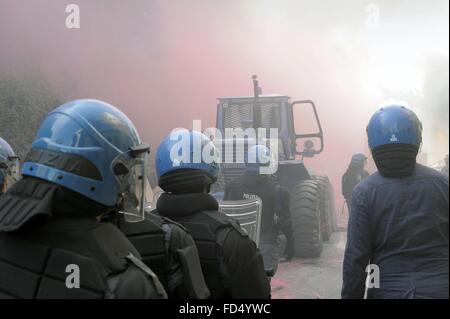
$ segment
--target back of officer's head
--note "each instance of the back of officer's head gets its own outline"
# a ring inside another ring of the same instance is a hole
[[[415,113],[403,105],[389,105],[379,109],[371,118],[367,127],[368,141],[373,158],[380,174],[386,177],[402,177],[410,175],[414,169],[416,164],[416,158],[422,142],[422,125]]]
[[[217,179],[219,171],[217,150],[211,140],[203,134],[196,131],[178,130],[173,132],[162,141],[159,146],[156,153],[156,170],[158,178],[158,185],[166,192],[176,194],[198,193],[209,192],[211,186]]]

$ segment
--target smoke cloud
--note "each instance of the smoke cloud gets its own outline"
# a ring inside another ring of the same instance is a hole
[[[139,129],[142,139],[148,141],[155,148],[160,140],[175,127],[191,128],[193,119],[201,119],[205,128],[215,125],[216,97],[252,94],[251,74],[258,74],[264,93],[282,93],[297,99],[310,99],[316,101],[325,134],[325,151],[306,162],[316,171],[330,176],[339,195],[340,179],[353,153],[361,151],[368,153],[365,128],[371,115],[382,102],[389,98],[409,98],[411,106],[422,116],[425,132],[423,149],[434,161],[442,158],[448,151],[448,0],[357,1],[268,0],[222,1],[191,0],[186,1],[138,0],[131,1],[107,0],[36,1],[16,0],[0,0],[0,69],[27,74],[28,69],[37,70],[57,87],[66,100],[89,97],[106,100],[126,112]],[[67,29],[65,8],[70,2],[80,6],[80,29]]]

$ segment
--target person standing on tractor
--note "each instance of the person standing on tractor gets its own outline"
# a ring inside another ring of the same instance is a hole
[[[346,171],[342,177],[342,193],[347,204],[349,211],[350,211],[351,200],[351,196],[354,189],[356,185],[369,176],[369,173],[365,170],[365,166],[367,162],[367,157],[362,153],[357,153],[353,155],[349,165]]]
[[[436,170],[416,163],[416,158],[422,142],[422,125],[415,113],[401,105],[390,105],[380,109],[372,116],[367,127],[368,143],[378,171],[357,185],[352,195],[351,210],[348,223],[347,243],[344,256],[342,298],[363,298],[365,293],[366,269],[370,271],[367,298],[397,299],[430,298],[449,298],[449,187],[448,178]]]
[[[285,254],[287,260],[291,260],[295,254],[293,230],[289,205],[289,192],[279,184],[273,174],[261,174],[259,169],[263,166],[269,166],[272,158],[270,150],[265,145],[254,145],[248,151],[246,166],[246,171],[243,176],[233,181],[226,187],[225,200],[236,200],[260,198],[262,202],[262,209],[260,237],[260,249],[263,256],[266,273],[272,278],[276,272],[280,256]],[[280,233],[286,237],[284,241]]]

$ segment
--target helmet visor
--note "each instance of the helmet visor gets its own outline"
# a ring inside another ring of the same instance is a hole
[[[146,152],[144,149],[137,153],[132,150],[121,154],[113,161],[112,166],[113,171],[120,187],[121,199],[119,210],[120,213],[124,214],[125,220],[129,222],[138,222],[144,220],[145,216],[145,208],[147,205],[147,188],[149,184],[147,178],[148,146]]]

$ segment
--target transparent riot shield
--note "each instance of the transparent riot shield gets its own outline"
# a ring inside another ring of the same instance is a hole
[[[242,229],[244,229],[252,240],[259,246],[261,221],[262,203],[261,199],[253,199],[249,200],[221,201],[219,203],[219,211],[238,221]]]

